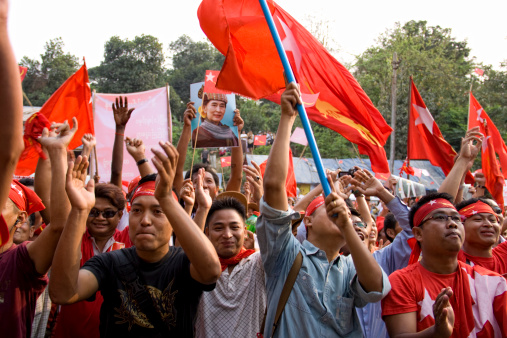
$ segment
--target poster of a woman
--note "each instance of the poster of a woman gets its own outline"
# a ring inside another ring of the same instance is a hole
[[[192,101],[196,102],[195,106],[199,112],[198,116],[192,122],[192,146],[197,148],[210,147],[234,147],[239,146],[237,126],[235,128],[233,120],[235,112],[235,99],[234,94],[212,93],[208,93],[204,92],[204,86],[200,83],[191,85],[191,97]],[[199,106],[198,102],[202,100],[202,104]],[[197,98],[192,97],[196,93]]]

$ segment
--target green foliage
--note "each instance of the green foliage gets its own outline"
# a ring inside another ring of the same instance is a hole
[[[457,41],[451,35],[451,30],[437,26],[427,26],[426,21],[411,21],[402,26],[398,23],[393,30],[389,30],[378,38],[376,45],[367,49],[364,53],[357,57],[356,69],[354,75],[375,105],[383,115],[386,120],[390,122],[391,108],[392,58],[395,51],[401,60],[397,75],[397,107],[396,140],[396,158],[404,158],[406,154],[408,115],[408,100],[410,88],[409,77],[413,75],[415,83],[428,108],[439,126],[444,136],[455,149],[459,149],[459,136],[464,135],[466,127],[466,107],[468,100],[467,93],[470,87],[470,76],[473,66],[472,61],[469,57],[470,50],[466,41]]]
[[[117,36],[113,36],[105,45],[104,59],[98,67],[91,68],[89,71],[90,78],[97,82],[97,90],[104,93],[129,93],[149,90],[161,87],[165,84],[164,73],[164,61],[165,59],[162,45],[157,38],[150,35],[137,36],[131,41],[127,39],[123,40]]]
[[[25,56],[20,63],[21,66],[28,67],[27,75],[22,83],[23,90],[29,99],[32,105],[37,106],[42,106],[49,98],[72,74],[78,70],[79,64],[77,57],[63,51],[64,44],[61,38],[56,38],[47,42],[45,46],[45,51],[41,56],[41,61],[31,59]]]
[[[204,81],[205,70],[220,70],[224,61],[224,57],[214,46],[207,42],[195,42],[189,37],[184,35],[169,44],[169,49],[172,54],[172,68],[166,72],[167,79],[169,83],[175,90],[181,99],[186,103],[190,98],[190,84]],[[180,111],[177,119],[182,119],[184,111]]]

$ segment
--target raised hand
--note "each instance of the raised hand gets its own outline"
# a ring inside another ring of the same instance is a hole
[[[302,104],[301,95],[298,85],[294,82],[290,82],[287,86],[281,97],[281,109],[282,115],[286,115],[292,117],[297,116],[296,104]]]
[[[168,198],[173,198],[171,192],[176,170],[176,167],[179,155],[175,147],[169,142],[159,142],[159,144],[162,147],[163,151],[152,148],[151,150],[155,156],[152,158],[152,162],[157,169],[159,181],[155,190],[155,196],[159,201]]]
[[[233,118],[234,125],[233,123],[233,125],[238,127],[238,132],[239,134],[242,130],[244,126],[244,122],[240,115],[240,113],[239,109],[236,109],[234,112],[235,114]]]
[[[87,170],[89,163],[87,157],[78,156],[78,158],[74,161],[70,161],[68,166],[66,184],[66,191],[72,207],[81,210],[91,210],[95,204],[94,184],[94,180],[90,179],[87,185],[85,184],[87,175]]]
[[[480,127],[476,127],[467,131],[465,135],[461,142],[461,148],[459,154],[459,156],[470,161],[474,161],[478,154],[481,150],[482,143],[484,139],[484,135],[479,132]]]
[[[254,233],[248,230],[246,230],[245,233],[245,235],[243,247],[246,249],[255,249],[255,240]]]
[[[197,116],[197,112],[194,106],[194,102],[188,102],[187,105],[187,109],[185,110],[183,119],[184,123],[185,126],[190,127],[191,125],[191,121]]]
[[[249,184],[253,194],[253,203],[259,204],[261,199],[263,195],[263,180],[260,168],[258,164],[253,161],[251,161],[252,166],[248,166],[244,165],[243,169],[246,175],[246,179]]]
[[[247,199],[247,203],[250,203],[251,196],[251,192],[250,183],[247,181],[246,181],[243,186],[244,194],[245,195]]]
[[[443,289],[440,293],[436,298],[433,307],[433,315],[435,319],[435,334],[441,337],[448,337],[452,335],[455,319],[454,312],[449,300],[453,293],[452,289],[448,287]]]
[[[352,227],[352,223],[349,216],[350,212],[343,198],[341,198],[337,192],[332,180],[331,174],[328,174],[328,180],[330,184],[332,192],[325,198],[326,211],[329,219],[334,223],[341,229],[342,229],[348,226]]]
[[[116,126],[120,126],[125,127],[131,116],[131,115],[135,108],[128,109],[128,98],[124,96],[124,100],[120,95],[119,98],[116,98],[115,103],[112,104],[113,113]]]
[[[84,134],[81,140],[82,142],[84,147],[93,148],[96,144],[96,139],[93,134],[87,133],[85,134]]]
[[[133,157],[136,162],[140,160],[145,158],[145,147],[143,142],[141,139],[137,139],[135,138],[131,139],[127,136],[125,140],[126,146],[126,148],[129,154]]]
[[[179,193],[180,198],[184,201],[185,210],[190,214],[192,211],[195,201],[195,190],[192,182],[190,178],[183,181],[183,185],[181,189],[180,190],[180,195]]]
[[[203,187],[203,183],[205,176],[205,170],[204,168],[200,168],[197,174],[197,175],[194,188],[195,188],[195,197],[198,208],[202,208],[209,209],[211,206],[212,202],[212,198],[211,198],[209,193],[209,189]]]
[[[370,196],[376,196],[382,192],[383,192],[384,188],[381,182],[372,175],[369,171],[360,169],[358,170],[354,174],[354,178],[351,179],[350,182],[353,186],[353,190],[354,189],[365,195]]]
[[[78,123],[76,118],[74,117],[72,121],[74,126],[71,129],[67,121],[63,123],[59,124],[53,124],[50,129],[46,128],[43,129],[41,136],[38,140],[41,145],[48,150],[55,149],[67,149],[67,148],[78,128]]]

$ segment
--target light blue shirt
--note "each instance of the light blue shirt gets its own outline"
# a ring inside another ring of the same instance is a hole
[[[266,289],[268,305],[264,337],[270,338],[277,305],[287,276],[298,252],[303,253],[303,263],[280,320],[274,336],[279,337],[362,337],[362,331],[354,307],[362,307],[368,302],[379,302],[390,290],[390,284],[387,276],[383,271],[383,292],[366,292],[361,286],[356,277],[356,271],[351,257],[338,256],[328,263],[326,253],[305,240],[301,245],[291,233],[291,220],[299,216],[293,211],[282,211],[271,208],[262,198],[260,205],[261,215],[257,221],[256,230],[266,277]]]
[[[399,269],[405,268],[408,264],[411,253],[411,248],[406,240],[413,237],[412,231],[409,224],[409,208],[396,197],[386,205],[394,215],[400,226],[403,230],[394,239],[393,243],[384,248],[373,253],[374,258],[388,275]],[[377,338],[388,337],[388,335],[385,324],[382,319],[381,301],[368,304],[362,308],[357,307],[356,309],[365,338]]]

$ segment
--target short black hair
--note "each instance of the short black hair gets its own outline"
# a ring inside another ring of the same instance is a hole
[[[28,177],[22,177],[17,181],[25,186],[34,186],[34,178]]]
[[[393,213],[389,212],[390,213],[387,213],[384,219],[384,232],[387,239],[392,243],[394,239],[395,238],[390,237],[387,232],[386,230],[389,229],[395,230],[396,225],[397,221]]]
[[[424,205],[432,200],[440,198],[445,199],[452,203],[453,203],[453,198],[450,194],[446,193],[431,193],[429,194],[424,196],[410,209],[409,216],[409,220],[410,226],[411,228],[415,227],[413,222],[415,213]]]
[[[225,198],[215,199],[213,202],[209,211],[206,219],[205,226],[207,227],[209,226],[209,222],[214,213],[221,210],[227,209],[231,209],[236,211],[241,217],[244,222],[246,221],[246,213],[244,205],[239,201],[232,197],[223,197]]]
[[[356,216],[362,219],[360,212],[356,209],[354,208],[350,208],[349,206],[349,209],[351,213],[351,215]]]
[[[211,174],[217,187],[219,186],[219,178],[215,170],[208,164],[200,163],[198,163],[193,166],[191,171],[187,171],[185,175],[185,179],[191,178],[190,177],[190,172],[192,172],[192,176],[193,175],[198,172],[199,169],[204,168],[206,172],[212,173]]]

